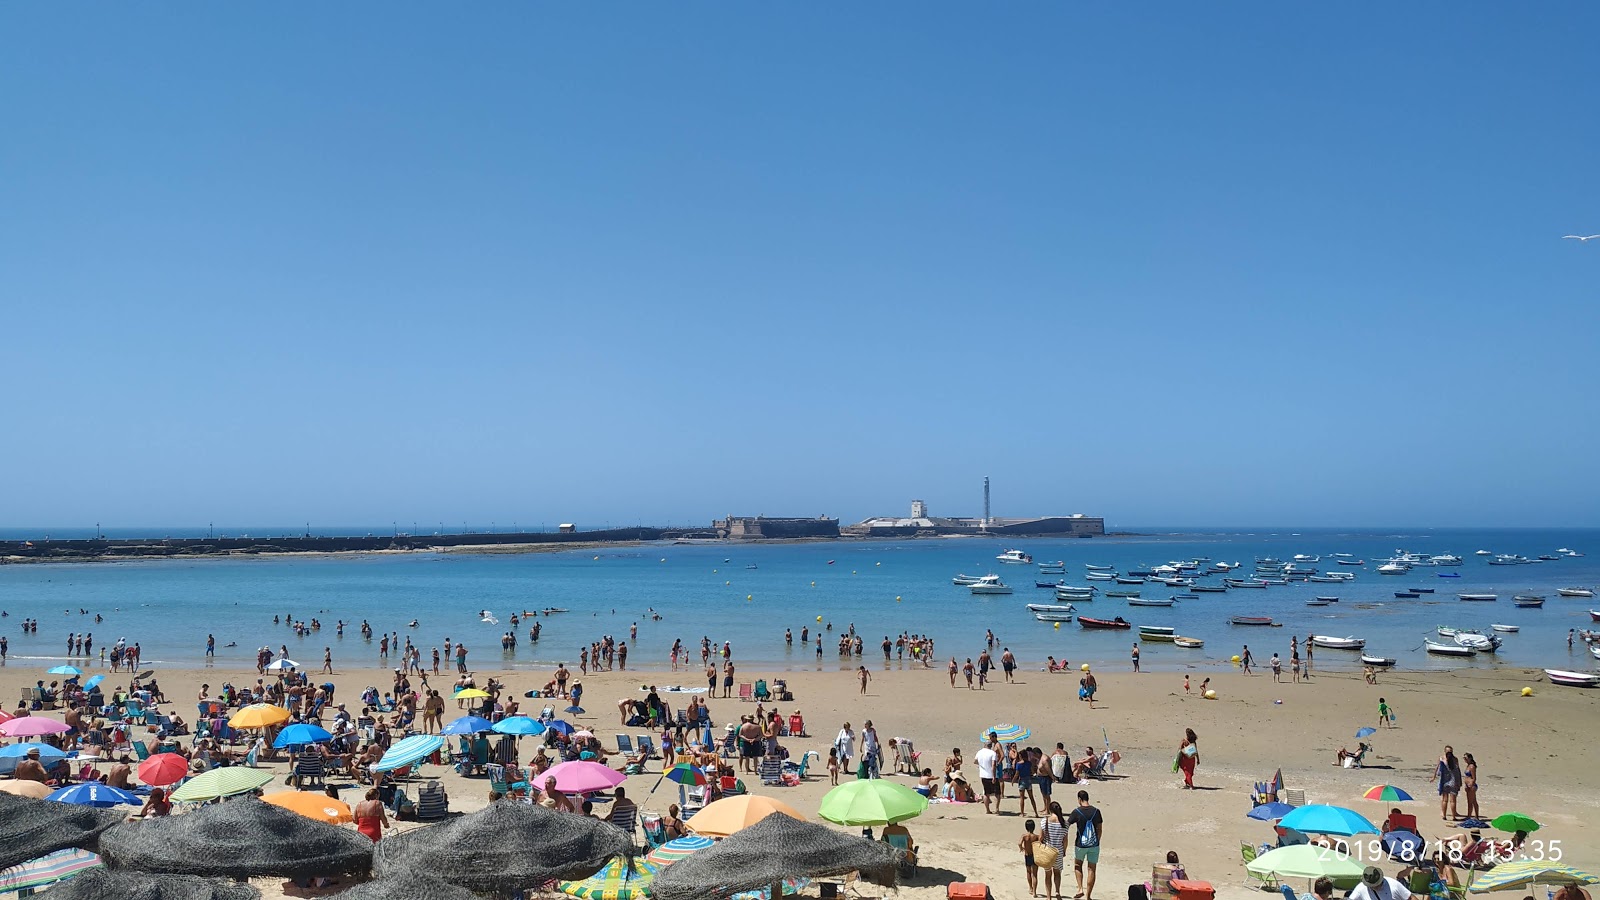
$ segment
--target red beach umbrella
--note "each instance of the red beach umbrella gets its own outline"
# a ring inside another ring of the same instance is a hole
[[[139,764],[138,775],[140,781],[147,785],[165,787],[176,783],[181,780],[188,774],[189,766],[188,760],[174,753],[159,753],[151,756]]]

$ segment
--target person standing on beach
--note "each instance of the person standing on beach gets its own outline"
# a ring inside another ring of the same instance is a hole
[[[1035,833],[1036,823],[1033,819],[1028,819],[1024,825],[1025,831],[1019,842],[1019,850],[1023,853],[1026,879],[1030,890],[1030,897],[1038,897],[1037,891],[1038,869],[1035,863],[1033,848],[1041,841],[1039,835]]]
[[[1241,662],[1243,674],[1248,675],[1252,674],[1251,669],[1253,658],[1248,646],[1244,644],[1241,656]]]
[[[1273,675],[1273,679],[1275,683],[1281,683],[1281,660],[1278,654],[1274,653],[1270,661],[1270,665]]]
[[[845,722],[836,736],[833,747],[837,752],[840,767],[844,770],[848,771],[855,752],[855,735],[849,722]]]
[[[333,669],[331,657],[331,647],[325,647],[323,667],[322,672],[328,674],[333,674]]]
[[[1305,662],[1303,672],[1303,678],[1309,679],[1311,674],[1314,645],[1309,634],[1304,644],[1305,650]]]
[[[1095,883],[1097,865],[1103,833],[1103,818],[1101,812],[1090,804],[1087,791],[1080,790],[1077,794],[1078,806],[1067,819],[1067,823],[1077,825],[1077,834],[1074,844],[1074,866],[1077,889],[1075,897],[1084,900],[1093,900],[1092,895]]]
[[[986,815],[996,812],[990,805],[1003,802],[1003,795],[998,771],[999,767],[999,756],[992,744],[986,743],[973,757],[978,769]]]
[[[455,648],[455,657],[458,672],[463,673],[467,672],[467,659],[468,651],[464,643],[458,643]]]
[[[205,656],[209,659],[215,657],[215,639],[214,634],[208,634],[206,645],[206,651]]]
[[[735,668],[730,660],[724,664],[723,672],[722,695],[723,698],[730,698],[734,680]]]
[[[1045,884],[1045,897],[1060,900],[1063,896],[1061,886],[1067,840],[1070,833],[1067,820],[1059,802],[1051,802],[1048,807],[1048,813],[1044,818],[1043,841],[1056,851],[1054,864],[1044,868]]]
[[[1384,697],[1380,697],[1378,706],[1379,720],[1379,728],[1393,728],[1393,711],[1388,705]]]
[[[1459,761],[1453,753],[1453,748],[1447,745],[1436,765],[1435,776],[1438,782],[1438,787],[1442,820],[1446,822],[1462,818],[1457,811],[1457,798],[1462,785],[1462,773]]]
[[[1134,673],[1140,673],[1140,650],[1139,645],[1136,641],[1132,646],[1131,653],[1131,657],[1132,669]]]
[[[863,665],[858,666],[857,672],[859,683],[859,693],[865,695],[867,692],[868,683],[871,677],[869,670]]]
[[[1462,768],[1462,786],[1467,798],[1467,818],[1476,818],[1481,816],[1477,798],[1478,784],[1477,764],[1472,753],[1463,753],[1462,758],[1464,764]]]
[[[1184,779],[1184,789],[1194,790],[1194,784],[1193,779],[1199,756],[1197,736],[1194,730],[1190,728],[1185,730],[1185,736],[1178,749],[1177,768],[1182,771]]]
[[[1001,664],[1004,674],[1004,678],[1007,683],[1015,683],[1014,674],[1016,667],[1016,660],[1009,648],[1003,648],[1001,659]]]

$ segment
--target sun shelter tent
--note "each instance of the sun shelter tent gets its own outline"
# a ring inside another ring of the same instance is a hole
[[[37,799],[0,792],[0,869],[9,868],[56,851],[75,848],[96,852],[100,836],[124,818],[123,813],[86,806]]]
[[[506,893],[533,888],[553,879],[584,879],[601,868],[611,857],[634,853],[631,837],[607,822],[558,812],[535,805],[501,801],[476,812],[446,822],[385,837],[374,850],[374,874],[384,879],[407,873],[425,874],[479,893]]]
[[[337,894],[340,900],[481,900],[480,895],[429,876],[406,872],[402,872],[362,883]]]
[[[156,879],[145,873],[100,869],[77,876],[50,889],[51,900],[259,900],[261,892],[249,884],[183,875],[162,875]]]
[[[242,798],[200,808],[192,813],[120,825],[102,836],[100,852],[111,868],[212,877],[280,876],[290,879],[366,871],[370,864],[373,842],[360,833],[318,822],[287,809],[252,798]]]
[[[857,871],[864,879],[886,886],[894,885],[902,852],[886,844],[832,830],[825,826],[801,821],[776,812],[720,841],[716,846],[698,852],[664,870],[652,884],[651,893],[655,900],[701,900],[705,898],[726,898],[737,893],[780,885],[787,879],[831,877]]]

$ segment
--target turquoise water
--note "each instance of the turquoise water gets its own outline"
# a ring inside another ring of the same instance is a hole
[[[1306,583],[1209,595],[1168,608],[1141,608],[1103,597],[1077,608],[1096,618],[1120,616],[1137,625],[1168,625],[1207,642],[1204,650],[1184,651],[1163,643],[1143,646],[1146,669],[1225,660],[1247,642],[1260,659],[1287,652],[1291,633],[1363,636],[1373,654],[1396,657],[1409,668],[1536,666],[1592,670],[1594,661],[1581,646],[1568,655],[1567,629],[1587,626],[1600,601],[1559,598],[1556,587],[1600,584],[1600,529],[1482,531],[1271,531],[1076,540],[970,539],[765,545],[663,545],[526,555],[443,554],[0,566],[0,631],[10,639],[11,663],[51,665],[64,658],[67,633],[91,631],[99,648],[121,637],[141,643],[145,662],[201,666],[206,633],[216,634],[220,664],[248,668],[256,647],[288,645],[291,657],[316,667],[323,647],[332,645],[336,666],[379,664],[377,644],[363,641],[356,626],[365,618],[379,631],[398,631],[428,650],[449,638],[468,643],[472,668],[527,668],[575,661],[579,647],[608,633],[625,641],[634,622],[639,638],[630,642],[630,666],[664,668],[675,637],[697,650],[700,637],[731,641],[736,662],[791,669],[839,668],[834,636],[852,624],[866,637],[866,659],[882,662],[878,642],[903,631],[933,635],[940,658],[977,656],[988,628],[1028,666],[1050,654],[1078,662],[1124,664],[1133,635],[1036,622],[1024,604],[1051,600],[1035,567],[999,565],[994,555],[1013,545],[1041,560],[1065,560],[1069,583],[1084,584],[1085,562],[1126,570],[1194,557],[1242,563],[1248,575],[1256,557],[1322,554],[1321,569],[1334,568],[1330,553],[1349,553],[1368,561],[1349,585]],[[1430,657],[1417,648],[1439,624],[1486,629],[1491,623],[1520,624],[1499,655],[1460,661]],[[1403,577],[1378,576],[1375,566],[1398,549],[1465,556],[1460,568],[1418,568]],[[571,612],[544,618],[541,641],[529,644],[524,622],[515,652],[503,653],[498,644],[512,610],[564,607]],[[1488,566],[1476,549],[1535,557],[1561,546],[1591,555],[1526,566]],[[949,581],[955,573],[1002,575],[1016,593],[978,598]],[[815,630],[818,616],[831,625],[820,666],[812,648],[797,648],[802,626]],[[323,620],[323,631],[302,638],[271,619],[285,615]],[[1246,628],[1226,624],[1230,615],[1269,615],[1284,628]],[[1317,666],[1357,665],[1356,654],[1319,649]],[[1542,610],[1515,609],[1512,593],[1546,594]],[[1394,600],[1392,592],[1410,586],[1434,587],[1437,593],[1414,600]],[[1463,603],[1454,596],[1463,591],[1497,591],[1496,603]],[[1341,597],[1332,607],[1307,608],[1303,601],[1319,594]],[[1169,596],[1175,590],[1151,583],[1139,588],[1145,597]],[[38,635],[23,635],[18,625],[27,616],[41,621]],[[499,616],[500,626],[479,622],[483,608]],[[341,640],[332,626],[340,618],[352,623]],[[794,629],[796,650],[783,644],[784,627]]]

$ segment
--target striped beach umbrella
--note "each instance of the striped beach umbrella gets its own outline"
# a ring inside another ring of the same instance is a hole
[[[1363,794],[1363,799],[1386,802],[1397,802],[1412,801],[1414,798],[1401,788],[1392,785],[1384,784],[1371,787]]]
[[[142,806],[143,800],[131,792],[96,782],[86,782],[61,788],[51,793],[47,799],[59,802],[107,808],[120,804]]]
[[[980,740],[988,741],[991,732],[1002,743],[1011,743],[1026,740],[1031,737],[1031,730],[1021,725],[1006,723],[994,725],[990,728],[984,730],[980,735]]]
[[[796,878],[785,878],[781,885],[782,895],[792,895],[800,892],[810,885],[810,879],[802,877]],[[731,896],[730,900],[771,900],[771,887],[737,893]]]
[[[251,792],[271,782],[274,777],[271,771],[240,766],[231,766],[207,771],[197,775],[181,785],[171,794],[170,799],[175,802],[202,802]]]
[[[668,841],[650,852],[646,857],[646,861],[654,865],[659,869],[688,857],[696,852],[714,846],[715,842],[713,839],[696,835],[691,835]]]
[[[48,854],[8,869],[0,870],[0,893],[19,892],[26,889],[42,887],[70,878],[87,870],[103,866],[98,855],[79,849],[70,849]]]
[[[560,890],[566,894],[591,900],[639,900],[647,895],[648,887],[658,871],[657,867],[645,860],[620,858],[613,859],[596,874],[580,881],[563,881],[559,883]]]
[[[1561,885],[1572,884],[1584,885],[1600,882],[1600,876],[1547,861],[1522,860],[1497,864],[1491,871],[1476,876],[1468,890],[1474,892],[1486,892],[1502,890],[1520,890],[1531,884]]]
[[[376,771],[389,771],[406,767],[417,763],[431,755],[444,745],[444,738],[437,735],[423,735],[410,736],[395,743],[383,755],[375,767]]]
[[[688,763],[680,763],[675,765],[663,775],[666,779],[681,785],[702,786],[708,783],[708,779],[704,771],[698,767]]]

